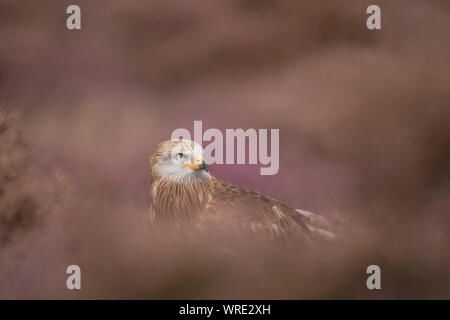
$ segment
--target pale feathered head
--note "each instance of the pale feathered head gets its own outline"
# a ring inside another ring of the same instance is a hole
[[[185,139],[180,140],[171,140],[160,143],[158,148],[150,158],[150,162],[152,179],[158,178],[176,183],[192,183],[205,178],[209,177],[208,166],[203,159],[203,149],[199,144],[193,141]]]

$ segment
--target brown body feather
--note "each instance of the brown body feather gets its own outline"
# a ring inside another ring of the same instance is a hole
[[[279,201],[267,197],[255,191],[219,180],[209,174],[205,178],[191,181],[187,183],[177,183],[162,178],[155,169],[159,162],[161,156],[174,145],[166,144],[160,147],[150,159],[151,172],[150,174],[152,201],[150,212],[152,224],[168,223],[183,226],[189,225],[203,228],[206,223],[218,223],[222,225],[234,225],[253,232],[266,234],[273,238],[308,238],[318,230],[334,236],[331,232],[327,231],[329,224],[324,217],[302,210],[297,210]]]

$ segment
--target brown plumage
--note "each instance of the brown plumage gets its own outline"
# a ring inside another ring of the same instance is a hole
[[[203,227],[205,223],[233,224],[247,230],[257,233],[262,233],[274,238],[300,238],[305,239],[318,238],[333,239],[334,235],[330,230],[330,226],[327,220],[321,216],[302,210],[295,209],[279,201],[272,199],[252,190],[221,181],[210,174],[202,156],[202,148],[196,143],[189,140],[174,140],[161,143],[156,151],[150,158],[150,172],[151,192],[153,200],[150,212],[152,225],[167,223],[183,226]]]

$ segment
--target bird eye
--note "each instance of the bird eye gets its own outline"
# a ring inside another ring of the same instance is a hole
[[[178,158],[181,160],[184,156],[184,154],[182,153],[178,153]]]

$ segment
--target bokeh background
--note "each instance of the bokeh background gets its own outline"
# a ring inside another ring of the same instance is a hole
[[[0,141],[0,299],[26,298],[286,298],[293,299],[330,298],[357,299],[450,298],[450,89],[450,5],[448,1],[303,1],[299,0],[129,1],[52,1],[0,0]],[[149,206],[148,158],[158,142],[168,139],[175,128],[193,129],[193,120],[202,120],[204,128],[280,128],[280,172],[273,176],[259,176],[259,165],[213,165],[210,171],[219,178],[254,189],[294,206],[322,214],[331,219],[344,242],[340,246],[307,253],[243,236],[219,237],[214,241],[155,240],[148,227],[147,210]],[[82,267],[82,291],[67,291],[65,268],[72,263]],[[66,7],[72,3],[82,7],[82,31],[69,31],[66,27]],[[382,291],[369,291],[366,287],[366,268],[370,264],[379,264],[382,270]],[[381,6],[382,30],[373,31],[366,29],[366,7],[372,3]],[[232,254],[219,250],[220,243],[232,248]]]

